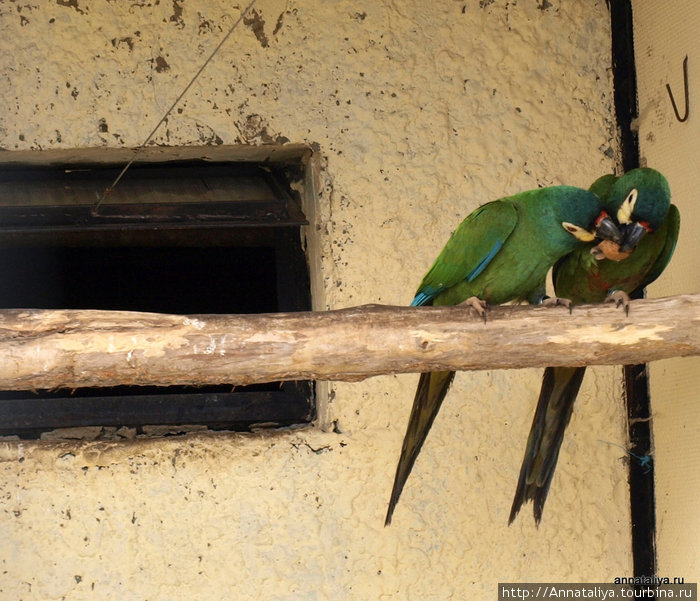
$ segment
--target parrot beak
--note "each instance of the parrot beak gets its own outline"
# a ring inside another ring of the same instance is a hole
[[[603,211],[595,222],[595,232],[596,238],[603,240],[610,240],[617,243],[621,243],[622,238],[622,234],[617,226],[611,218]]]
[[[623,226],[624,232],[620,245],[620,252],[630,252],[634,250],[644,235],[647,234],[650,230],[649,226],[643,222],[634,222]]]

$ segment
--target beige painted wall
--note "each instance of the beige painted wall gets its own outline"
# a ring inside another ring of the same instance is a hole
[[[0,444],[0,533],[0,599],[494,599],[498,581],[606,581],[631,572],[628,494],[624,455],[625,428],[619,369],[590,370],[564,445],[541,527],[535,530],[529,507],[509,529],[507,518],[539,385],[540,370],[459,374],[404,492],[391,527],[383,528],[383,518],[417,376],[386,376],[355,384],[330,384],[320,424],[307,430],[249,435],[218,434],[151,440],[38,443],[7,441]],[[604,0],[507,1],[503,0],[371,1],[258,0],[256,22],[237,30],[154,140],[162,145],[254,144],[284,139],[318,146],[318,192],[308,234],[315,250],[315,307],[322,309],[369,303],[408,304],[419,280],[459,221],[484,201],[540,185],[565,183],[584,186],[614,168],[617,149],[612,112],[609,18]],[[0,107],[0,146],[7,151],[137,146],[143,139],[240,13],[228,1],[118,2],[78,0],[63,2],[0,3]]]
[[[697,190],[700,180],[700,158],[698,154],[700,123],[698,116],[700,40],[697,33],[700,28],[700,4],[691,0],[637,0],[633,3],[640,111],[639,127],[641,158],[665,172],[670,184],[673,201],[679,208],[681,215],[681,228],[678,245],[672,261],[663,275],[647,292],[651,297],[700,292],[700,239],[697,234],[697,225],[700,221]],[[684,577],[687,582],[698,582],[700,578],[700,477],[697,467],[700,462],[700,447],[697,434],[700,423],[700,406],[697,401],[700,387],[700,358],[695,357],[650,363],[650,392],[653,414],[653,432],[656,486],[658,567],[659,576]],[[665,86],[671,84],[679,111],[684,112],[682,62],[687,54],[691,114],[685,123],[677,122]]]

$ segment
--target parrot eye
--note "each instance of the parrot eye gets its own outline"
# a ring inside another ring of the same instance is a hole
[[[623,224],[630,223],[632,220],[632,216],[634,208],[638,195],[637,189],[632,189],[618,210],[617,217],[618,223]]]
[[[562,222],[562,227],[568,232],[579,240],[585,242],[589,242],[595,239],[595,235],[581,227],[575,225],[568,222]]]

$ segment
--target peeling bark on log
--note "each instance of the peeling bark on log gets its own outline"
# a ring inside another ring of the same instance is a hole
[[[677,356],[700,355],[700,294],[659,299],[632,301],[629,315],[609,304],[576,306],[571,314],[563,307],[502,306],[490,309],[486,324],[469,307],[394,307],[370,305],[328,312],[245,315],[209,315],[181,316],[145,313],[74,310],[0,310],[0,390],[42,389],[139,385],[211,384],[218,383],[241,384],[304,379],[356,381],[375,375],[439,370],[474,370],[566,365],[632,364]]]

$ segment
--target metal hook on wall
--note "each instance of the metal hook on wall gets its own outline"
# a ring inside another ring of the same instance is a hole
[[[683,117],[681,117],[670,86],[667,82],[666,88],[671,101],[674,112],[676,117],[679,122],[684,122],[688,119],[689,113],[689,99],[688,76],[687,64],[688,60],[688,56],[686,54],[683,64],[684,87],[685,111]]]

